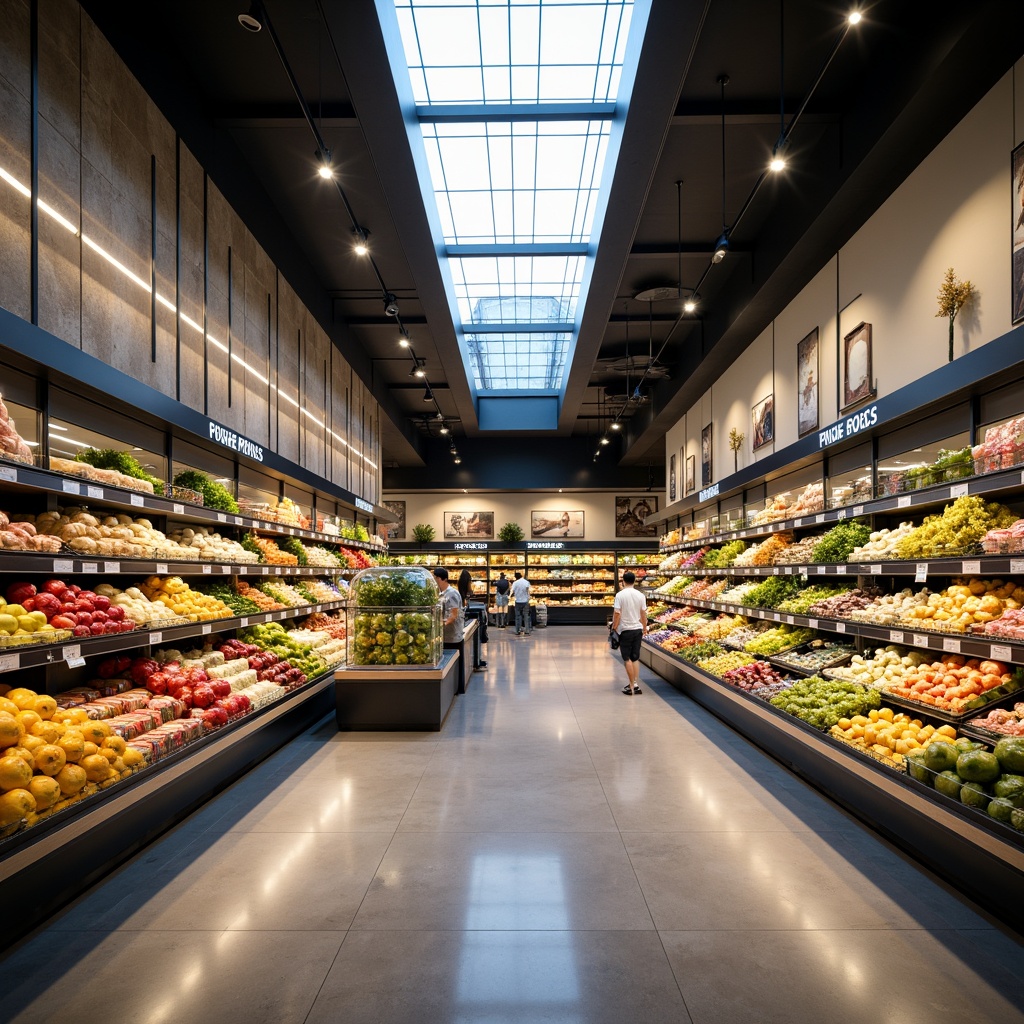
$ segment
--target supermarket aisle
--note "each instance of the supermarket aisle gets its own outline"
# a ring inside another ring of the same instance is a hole
[[[487,671],[476,674],[439,734],[338,734],[332,718],[301,737],[130,862],[0,963],[0,1019],[33,1024],[76,1008],[134,1022],[330,1022],[573,1022],[818,1023],[824,1016],[847,1023],[1024,1021],[1023,947],[698,707],[643,670],[643,696],[624,697],[622,665],[608,652],[601,627],[555,627],[520,638],[492,628]]]

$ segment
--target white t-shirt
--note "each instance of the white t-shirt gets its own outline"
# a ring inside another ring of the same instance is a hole
[[[530,585],[528,581],[524,576],[513,582],[510,591],[512,598],[515,603],[528,603],[530,598]]]
[[[613,610],[617,610],[620,614],[618,631],[643,630],[643,624],[641,614],[646,608],[646,595],[632,587],[623,587],[615,596]]]

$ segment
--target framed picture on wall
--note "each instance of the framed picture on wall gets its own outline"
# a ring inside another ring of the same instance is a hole
[[[712,424],[708,423],[702,430],[701,436],[702,471],[701,476],[701,487],[708,487],[713,481]]]
[[[691,493],[695,487],[695,455],[690,455],[686,457],[685,470],[685,488],[684,493]]]
[[[676,479],[676,457],[674,454],[670,456],[669,471],[669,476],[668,487],[669,501],[674,502],[677,496]]]
[[[385,524],[388,534],[388,540],[404,540],[406,537],[406,500],[386,500],[381,503],[398,518],[398,522],[394,524]]]
[[[494,511],[485,512],[443,512],[443,519],[444,539],[494,539]]]
[[[862,323],[844,337],[842,348],[842,412],[874,396],[875,392],[872,381],[872,324]]]
[[[774,441],[774,395],[771,394],[757,403],[752,410],[753,427],[752,442],[752,449],[756,450]]]
[[[584,514],[583,510],[573,511],[549,510],[532,510],[531,515],[531,537],[539,538],[584,539]]]
[[[797,347],[798,417],[798,436],[803,436],[817,429],[819,423],[818,400],[819,366],[818,343],[818,328],[816,327],[799,342]]]
[[[657,498],[650,495],[628,497],[622,496],[615,498],[615,537],[622,538],[655,537],[658,530],[654,524],[646,525],[646,519],[658,509]]]
[[[1011,288],[1012,322],[1017,323],[1024,319],[1024,142],[1013,151],[1011,160],[1012,174],[1012,283]]]

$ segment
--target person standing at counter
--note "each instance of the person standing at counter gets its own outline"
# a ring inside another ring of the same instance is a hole
[[[440,592],[440,599],[444,632],[443,638],[445,643],[458,643],[462,641],[464,632],[464,611],[461,598],[457,589],[450,585],[448,572],[445,567],[439,566],[433,570],[433,574],[437,581]]]
[[[525,631],[526,637],[531,634],[530,608],[529,604],[530,596],[530,583],[518,570],[514,576],[514,581],[511,587],[510,593],[515,606],[515,613],[516,635],[520,635]]]

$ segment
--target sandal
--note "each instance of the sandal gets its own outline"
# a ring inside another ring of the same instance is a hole
[[[627,695],[637,695],[642,694],[642,690],[639,685],[634,688],[632,688],[628,685],[623,688],[622,692]]]

